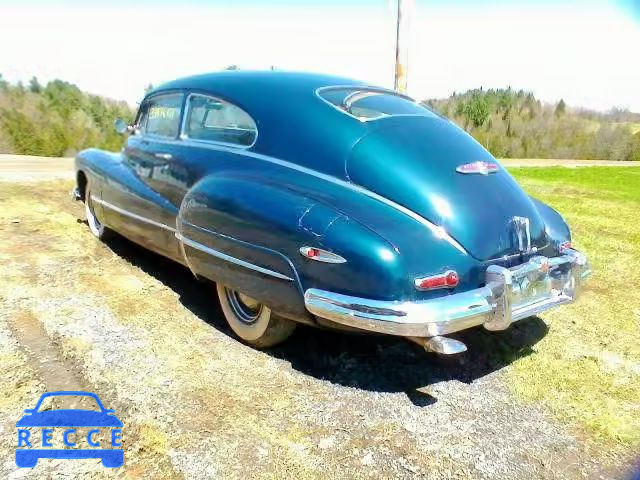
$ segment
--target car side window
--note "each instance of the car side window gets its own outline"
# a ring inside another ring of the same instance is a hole
[[[143,106],[138,126],[142,134],[176,138],[179,132],[183,94],[179,93],[175,94],[171,94],[155,96],[148,100]]]
[[[214,97],[198,94],[191,94],[187,101],[187,106],[184,137],[194,140],[228,144],[246,147],[253,145],[257,136],[257,130],[256,123],[245,111],[230,103]]]

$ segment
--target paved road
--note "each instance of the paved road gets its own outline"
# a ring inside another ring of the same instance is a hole
[[[16,155],[6,154],[0,154],[0,181],[35,181],[57,179],[73,179],[73,158],[62,158]],[[563,166],[571,168],[589,166],[619,166],[640,167],[640,162],[633,162],[590,160],[534,159],[504,159],[500,161],[507,167],[531,167],[554,166]]]
[[[0,180],[9,181],[35,181],[57,179],[69,179],[73,178],[73,158],[61,158],[0,154]]]
[[[547,159],[500,159],[501,163],[508,167],[549,167],[560,166],[570,168],[596,166],[623,167],[640,167],[640,162],[626,161],[589,160]]]

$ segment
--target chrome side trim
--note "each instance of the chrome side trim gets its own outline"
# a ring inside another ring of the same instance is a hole
[[[192,240],[184,236],[180,233],[176,231],[175,235],[178,240],[183,244],[213,256],[237,265],[277,278],[290,281],[293,281],[294,279],[280,273],[245,261],[229,255]]]
[[[142,222],[173,232],[177,230],[176,229],[167,225],[148,218],[139,215],[114,205],[99,198],[93,195],[90,197],[93,201],[98,203],[112,210],[121,214]]]
[[[430,114],[404,114],[382,115],[372,118],[362,119],[342,109],[338,106],[329,101],[322,96],[320,92],[327,90],[341,90],[346,89],[359,90],[355,94],[365,91],[382,94],[394,95],[409,101],[425,109],[431,114],[437,117],[442,117],[415,100],[408,96],[393,90],[379,87],[365,86],[355,84],[357,85],[333,85],[321,87],[315,90],[315,95],[321,100],[343,114],[362,123],[365,123],[391,117],[425,117],[429,118]]]
[[[439,238],[444,240],[463,254],[468,256],[468,253],[463,246],[447,233],[443,227],[434,224],[415,212],[385,197],[363,187],[346,181],[333,176],[316,171],[290,162],[236,147],[229,147],[224,145],[211,143],[197,142],[190,139],[163,139],[162,142],[172,144],[185,145],[215,150],[235,153],[260,160],[304,173],[362,194],[387,205],[396,210],[401,212],[425,226],[435,235]]]

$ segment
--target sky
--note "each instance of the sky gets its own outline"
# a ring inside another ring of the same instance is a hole
[[[0,72],[7,81],[28,81],[34,74],[43,83],[56,77],[76,84],[83,90],[136,104],[148,84],[156,85],[181,76],[218,70],[232,64],[248,69],[276,68],[287,70],[313,71],[357,78],[376,85],[393,87],[395,52],[395,0],[309,0],[251,1],[193,0],[84,1],[0,0]],[[529,90],[544,101],[556,102],[562,97],[569,105],[605,110],[615,106],[640,112],[640,0],[501,0],[415,0],[411,20],[408,93],[418,99],[440,97],[478,87],[489,88],[508,87]]]

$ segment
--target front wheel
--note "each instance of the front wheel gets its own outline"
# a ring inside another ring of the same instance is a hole
[[[254,299],[220,284],[217,284],[217,291],[223,313],[230,327],[238,337],[247,343],[257,348],[266,348],[274,346],[286,340],[293,332],[296,326],[295,322],[275,315],[269,308]]]
[[[98,219],[95,214],[94,207],[94,203],[91,191],[88,187],[85,193],[85,212],[88,225],[92,234],[96,237],[101,240],[107,240],[111,232],[108,228],[103,225]]]

